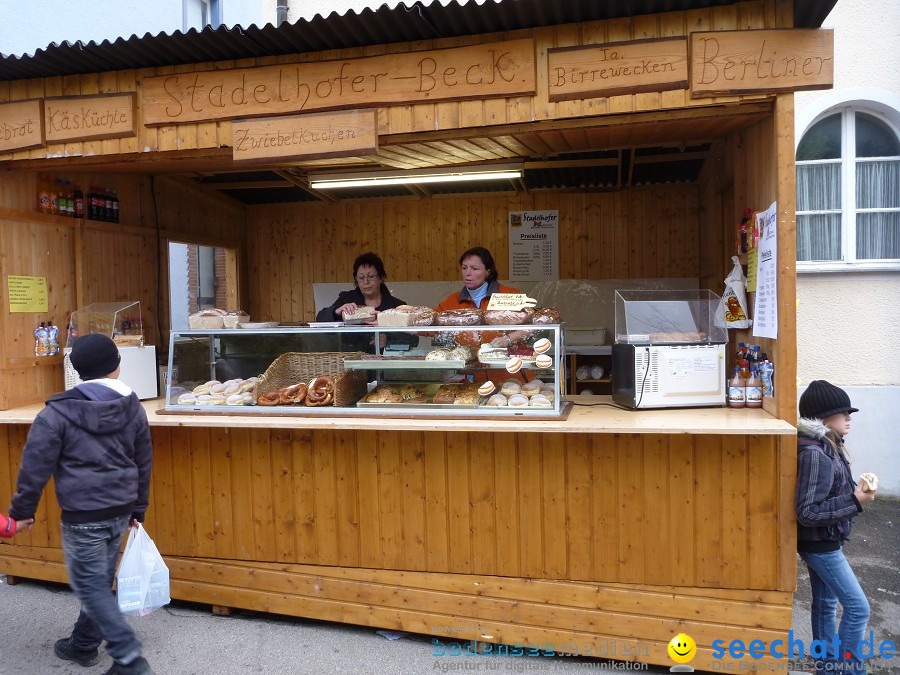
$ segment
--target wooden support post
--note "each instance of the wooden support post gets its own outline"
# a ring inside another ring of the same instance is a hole
[[[231,616],[233,609],[230,607],[218,605],[211,605],[211,609],[213,614],[219,616]]]

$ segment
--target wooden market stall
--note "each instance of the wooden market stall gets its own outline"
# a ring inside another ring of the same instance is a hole
[[[304,321],[314,317],[312,283],[344,281],[358,252],[376,249],[389,264],[392,279],[424,282],[457,279],[456,251],[483,244],[504,262],[509,210],[560,210],[560,279],[692,278],[719,293],[734,251],[734,226],[743,208],[778,204],[778,305],[790,309],[795,297],[793,97],[789,90],[823,83],[801,74],[785,84],[738,93],[708,90],[687,62],[694,34],[711,31],[753,42],[763,31],[818,26],[809,3],[769,0],[732,3],[684,2],[685,10],[658,14],[662,4],[646,0],[643,13],[570,23],[302,53],[0,81],[0,117],[5,103],[42,100],[47,124],[39,147],[0,148],[0,275],[45,277],[51,318],[60,324],[71,310],[96,301],[140,299],[146,340],[165,351],[168,337],[167,242],[181,240],[230,250],[231,308],[246,308],[256,321]],[[780,639],[790,627],[796,564],[792,491],[795,468],[795,333],[793,312],[780,311],[777,339],[756,339],[777,363],[776,391],[761,411],[576,409],[567,420],[529,423],[155,415],[160,402],[147,402],[156,453],[148,527],[171,569],[173,598],[433,634],[477,623],[479,642],[555,646],[555,650],[668,665],[666,644],[681,631],[698,643],[697,668],[713,668],[712,640]],[[250,160],[303,196],[296,201],[234,198],[253,186],[228,182],[247,123],[240,115],[286,115],[315,110],[265,89],[281,69],[348,67],[367,58],[385,73],[419,67],[418,89],[352,94],[367,85],[337,69],[329,87],[345,85],[349,99],[320,107],[374,108],[377,145],[339,158]],[[309,186],[310,173],[349,167],[415,169],[513,160],[532,170],[611,168],[612,184],[462,195],[379,191],[352,199],[324,197]],[[41,401],[63,387],[61,358],[33,357],[34,313],[11,312],[4,288],[0,311],[0,505],[14,492],[20,450]],[[630,42],[621,59],[658,39],[683,51],[684,79],[624,88],[559,88],[557,59],[584,54],[592,64],[610,43]],[[0,571],[14,577],[65,581],[55,497],[47,490],[33,531],[0,548]],[[36,213],[35,195],[43,173],[116,191],[121,205],[118,224]],[[48,106],[95,105],[119,93],[134,101],[133,123],[88,137],[55,127]],[[659,164],[697,161],[695,180],[636,184],[646,147]],[[470,49],[493,48],[490,65],[463,95],[436,91],[462,76]],[[232,108],[222,96],[235,81],[250,103]],[[507,72],[495,54],[505,48],[518,55]]]

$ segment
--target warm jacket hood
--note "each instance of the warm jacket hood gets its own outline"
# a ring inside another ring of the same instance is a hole
[[[46,405],[72,424],[93,434],[106,435],[119,432],[138,414],[139,402],[138,397],[134,394],[127,396],[119,396],[112,400],[88,400],[74,390],[53,397],[47,401]]]
[[[800,418],[798,421],[798,435],[808,438],[819,440],[824,439],[829,431],[829,428],[820,419],[808,418]]]

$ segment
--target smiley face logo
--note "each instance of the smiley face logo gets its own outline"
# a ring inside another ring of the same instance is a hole
[[[669,643],[667,649],[670,658],[677,663],[682,664],[690,662],[696,654],[696,643],[691,637],[683,633],[678,633]]]

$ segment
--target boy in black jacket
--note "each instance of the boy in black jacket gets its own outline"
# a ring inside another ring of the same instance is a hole
[[[88,667],[100,662],[98,648],[104,638],[115,663],[106,673],[152,673],[141,653],[141,644],[119,610],[112,588],[122,537],[135,522],[143,522],[149,498],[152,449],[147,417],[135,393],[118,379],[120,357],[115,343],[105,335],[91,334],[76,339],[69,359],[84,382],[71,390],[52,397],[34,421],[26,441],[10,516],[17,520],[32,519],[45,484],[53,475],[58,501],[62,511],[62,543],[70,585],[82,603],[81,611],[70,637],[57,640],[53,650],[58,657]]]

